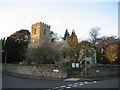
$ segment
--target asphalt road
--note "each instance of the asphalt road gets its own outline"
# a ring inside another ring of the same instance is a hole
[[[57,86],[61,86],[71,84],[69,83],[74,83],[72,82],[66,82],[62,80],[50,80],[38,79],[40,80],[36,79],[32,79],[23,77],[18,77],[11,75],[5,74],[5,72],[2,76],[2,88],[53,88]]]
[[[74,88],[118,88],[118,85],[120,80],[120,77],[118,81],[118,78],[114,78],[112,79],[99,81],[93,81],[93,83],[89,82],[87,83],[86,81],[86,85],[84,82],[84,85],[80,85]],[[119,87],[120,87],[120,86],[119,86]]]
[[[37,80],[38,79],[32,79],[28,78],[18,77],[6,74],[3,74],[2,79],[3,79],[2,82],[2,88],[47,88],[48,90],[52,90],[54,89],[59,90],[57,89],[72,88],[118,88],[118,78],[108,79],[110,80],[95,81],[73,81],[75,82],[71,81],[57,80],[45,80],[41,79]]]

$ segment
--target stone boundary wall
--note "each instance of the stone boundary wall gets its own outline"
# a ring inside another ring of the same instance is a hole
[[[4,71],[11,72],[12,73],[19,74],[25,76],[35,77],[39,77],[54,78],[62,78],[60,79],[65,78],[67,77],[67,72],[59,67],[57,67],[53,65],[47,65],[33,66],[20,65],[8,64],[4,65],[6,64],[2,65],[3,72]]]
[[[86,74],[85,73],[85,69],[81,72],[81,76],[85,76],[86,75],[86,77],[91,78],[96,78],[109,77],[118,76],[116,77],[120,76],[120,65],[96,65],[92,66],[86,69]]]

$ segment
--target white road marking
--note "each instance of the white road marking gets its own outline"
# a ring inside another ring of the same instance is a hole
[[[67,87],[65,86],[59,86],[62,88]]]
[[[79,86],[77,85],[73,85],[73,87]]]
[[[70,87],[64,87],[67,88],[72,88]]]
[[[70,85],[66,85],[69,86],[73,86],[73,84],[68,84]]]
[[[79,86],[77,85],[81,86],[87,84],[97,83],[96,82],[96,81],[91,82],[85,81],[84,82],[80,82],[71,84],[69,84],[65,86],[61,86],[52,88],[53,89],[61,90],[65,88],[71,88],[74,87],[72,88]],[[50,89],[45,89],[48,90],[52,90]]]
[[[80,85],[79,83],[80,86],[85,85],[81,83]]]
[[[84,84],[88,84],[87,80],[86,82],[85,80]]]
[[[52,89],[58,89],[60,87],[55,87]]]
[[[74,83],[76,85],[80,83]]]
[[[96,81],[93,81],[93,83],[96,83]]]

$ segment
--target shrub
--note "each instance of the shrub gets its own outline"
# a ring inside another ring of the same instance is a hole
[[[50,47],[43,46],[39,46],[37,49],[33,48],[30,48],[28,49],[27,60],[28,63],[39,64],[53,64],[57,61],[59,60],[59,55],[58,51],[57,51]]]
[[[69,66],[64,66],[64,67],[67,71],[68,72],[77,71],[81,72],[82,71],[84,67],[74,68],[73,68]]]

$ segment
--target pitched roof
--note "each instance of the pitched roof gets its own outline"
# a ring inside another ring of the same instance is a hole
[[[58,47],[63,45],[65,42],[65,40],[61,40],[63,41],[53,42],[52,42],[44,44],[44,46],[54,47]]]

